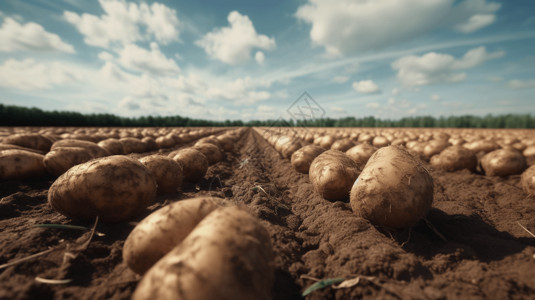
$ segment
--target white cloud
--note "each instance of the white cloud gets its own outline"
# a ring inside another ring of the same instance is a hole
[[[339,114],[346,113],[346,110],[344,108],[337,106],[332,106],[328,108],[335,113]]]
[[[0,29],[0,51],[4,52],[27,51],[56,51],[70,53],[75,53],[73,46],[62,41],[58,35],[47,32],[41,25],[31,22],[22,25],[15,20],[9,17],[6,17]]]
[[[265,56],[263,52],[259,51],[257,51],[255,55],[255,59],[258,64],[263,64],[265,59]]]
[[[174,60],[166,57],[160,50],[156,42],[152,42],[150,45],[150,51],[137,46],[138,45],[132,44],[126,45],[119,53],[119,60],[122,65],[127,68],[138,71],[145,72],[155,75],[165,76],[166,75],[171,76],[179,73],[180,69]]]
[[[430,94],[430,100],[431,100],[435,102],[441,101],[443,99],[439,96],[441,95],[436,94],[432,94],[431,96]]]
[[[77,75],[71,72],[71,66],[57,62],[43,63],[39,63],[32,59],[19,60],[13,59],[7,59],[0,67],[0,86],[22,90],[37,90],[50,89],[54,86],[72,82],[78,80]]]
[[[366,107],[374,109],[378,109],[380,106],[380,104],[376,102],[370,102],[366,104]]]
[[[104,61],[110,61],[114,60],[114,59],[113,55],[108,52],[104,51],[98,54],[99,59],[103,60]]]
[[[420,86],[438,83],[450,83],[463,81],[466,77],[466,73],[458,71],[469,69],[481,64],[485,61],[503,56],[506,52],[500,51],[492,53],[487,53],[485,47],[480,47],[469,50],[462,58],[456,59],[451,55],[432,52],[419,56],[412,55],[403,57],[392,63],[392,68],[398,70],[397,77],[405,86]]]
[[[400,92],[401,91],[397,88],[393,88],[391,92],[392,96],[397,96]]]
[[[333,82],[341,84],[346,82],[350,79],[349,78],[348,76],[336,76],[332,79],[332,83]]]
[[[240,104],[252,104],[266,100],[271,98],[271,94],[267,91],[263,90],[258,90],[258,88],[267,87],[267,84],[262,82],[257,82],[249,77],[239,78],[233,81],[213,82],[205,93],[210,99],[221,99]]]
[[[380,1],[368,0],[355,1],[349,0],[332,1],[328,0],[310,0],[305,4],[299,7],[296,13],[297,18],[311,24],[310,37],[313,43],[324,47],[328,55],[335,56],[352,52],[381,48],[422,35],[442,26],[455,27],[464,32],[472,32],[490,24],[494,21],[494,12],[500,8],[500,4],[488,3],[484,0],[465,0],[457,5],[454,0],[384,0]]]
[[[250,60],[252,49],[257,48],[265,50],[273,50],[276,46],[275,40],[264,35],[257,34],[252,22],[247,15],[242,15],[236,11],[232,11],[227,17],[230,27],[223,27],[208,33],[195,43],[203,48],[208,55],[225,63],[230,64],[235,64],[244,62]]]
[[[535,80],[520,80],[516,79],[514,80],[510,80],[508,83],[508,87],[512,89],[518,89],[531,88],[535,88]]]
[[[153,37],[159,42],[163,44],[178,40],[179,36],[179,32],[178,27],[180,23],[176,15],[176,11],[162,4],[156,2],[150,5],[150,6],[143,2],[139,4],[133,3],[129,3],[123,0],[100,0],[99,2],[105,13],[101,16],[97,16],[85,13],[81,15],[66,10],[63,15],[66,20],[77,28],[79,32],[85,36],[84,41],[89,45],[107,48],[112,43],[130,44],[137,41],[143,41],[148,40]]]
[[[361,93],[370,94],[376,94],[381,92],[377,84],[376,84],[371,80],[362,80],[364,81],[354,82],[352,85],[355,90]]]
[[[457,29],[462,32],[466,33],[470,33],[476,31],[493,23],[494,23],[495,19],[496,19],[495,15],[491,14],[477,14],[475,15],[474,15],[468,20],[464,23],[462,23],[456,26]]]

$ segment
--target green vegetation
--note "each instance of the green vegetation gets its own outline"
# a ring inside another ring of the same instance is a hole
[[[377,119],[371,116],[362,118],[349,117],[337,119],[327,118],[308,120],[268,120],[260,121],[256,120],[245,122],[238,120],[215,121],[196,119],[178,116],[146,116],[135,118],[120,117],[112,114],[83,114],[74,112],[56,111],[44,111],[40,109],[6,105],[0,104],[0,126],[125,126],[129,127],[172,126],[193,126],[197,127],[206,126],[295,126],[318,127],[439,127],[462,128],[535,128],[535,116],[529,114],[517,115],[513,114],[499,115],[475,116],[469,115],[444,117],[436,118],[429,116],[408,117],[397,120],[385,120]]]

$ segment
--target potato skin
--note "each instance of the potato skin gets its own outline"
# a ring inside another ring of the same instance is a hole
[[[11,149],[0,151],[0,180],[23,179],[41,176],[47,173],[43,162],[44,155],[24,150]]]
[[[353,183],[360,173],[359,166],[342,152],[335,150],[327,150],[315,158],[312,163],[309,170],[309,177],[314,188],[324,199],[331,200],[340,200],[347,199]]]
[[[98,142],[98,146],[99,146],[107,151],[112,155],[120,155],[125,154],[124,148],[122,143],[117,139],[113,138],[109,138]]]
[[[208,160],[209,165],[212,165],[223,160],[223,154],[218,146],[215,145],[211,143],[198,143],[192,147],[194,149],[199,151],[203,154],[205,155]]]
[[[157,190],[159,194],[164,194],[169,193],[176,192],[177,188],[182,184],[183,178],[183,168],[179,163],[172,159],[166,156],[158,155],[151,155],[141,158],[139,161],[149,169],[154,176],[157,182],[158,187]]]
[[[41,151],[46,153],[50,150],[52,143],[50,139],[42,135],[38,134],[15,134],[4,138],[3,143],[15,145],[19,146],[33,149]]]
[[[236,207],[231,206],[215,210],[203,219],[184,240],[184,241],[161,259],[146,273],[138,285],[132,297],[133,300],[150,299],[186,299],[190,300],[205,299],[271,299],[271,290],[274,280],[273,253],[269,235],[258,219],[246,212]]]
[[[204,197],[187,199],[176,202],[159,209],[142,220],[131,232],[125,242],[123,249],[123,259],[131,270],[139,274],[143,274],[161,258],[182,242],[186,237],[197,225],[203,218],[216,209],[225,205],[230,205],[230,202],[220,198]]]
[[[404,228],[412,226],[425,215],[432,205],[433,197],[433,180],[423,165],[421,161],[409,154],[405,148],[398,146],[387,146],[376,151],[369,160],[351,189],[350,204],[355,213],[377,225],[393,228]]]
[[[71,139],[66,139],[57,141],[52,145],[51,150],[54,150],[61,147],[81,147],[87,149],[91,155],[91,156],[95,158],[109,156],[110,154],[108,151],[101,147],[97,144],[93,142],[83,140]]]
[[[78,147],[59,147],[54,149],[47,153],[44,157],[43,162],[46,168],[49,173],[55,176],[59,176],[64,173],[69,169],[74,166],[79,164],[84,163],[94,158],[91,154],[86,148]]]
[[[527,168],[527,164],[524,157],[521,153],[516,150],[512,149],[499,149],[488,153],[482,157],[481,161],[481,165],[486,175],[491,176],[502,176],[502,177],[511,175],[520,174]]]
[[[306,145],[293,153],[291,157],[291,163],[296,171],[305,174],[309,173],[310,166],[313,160],[319,155],[326,150],[316,145]]]
[[[522,174],[521,179],[521,183],[524,190],[527,194],[531,196],[535,195],[535,165],[532,165],[532,166],[525,170]]]
[[[459,145],[454,146],[450,146],[445,149],[439,154],[431,157],[430,163],[433,167],[447,171],[451,172],[464,169],[467,169],[473,172],[476,170],[477,164],[477,158],[475,154],[470,150],[466,148]]]
[[[96,159],[73,167],[57,179],[50,188],[48,194],[48,201],[55,210],[67,217],[92,221],[99,215],[101,221],[108,222],[118,222],[130,219],[136,216],[155,200],[157,185],[154,177],[146,167],[137,160],[124,156],[118,155]]]
[[[374,152],[377,151],[377,148],[369,144],[365,143],[354,146],[345,152],[348,157],[354,161],[359,165],[361,169],[365,166],[367,162]]]
[[[184,181],[191,182],[196,182],[202,178],[203,178],[207,171],[209,165],[208,160],[204,154],[197,150],[192,148],[185,148],[175,152],[171,152],[169,155],[172,159],[176,161],[183,167],[184,177]]]

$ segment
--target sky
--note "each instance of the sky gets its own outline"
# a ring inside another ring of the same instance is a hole
[[[142,1],[110,0],[89,1],[75,0],[1,0],[0,5],[0,104],[85,113],[109,113],[127,117],[176,115],[213,120],[254,120],[299,118],[294,109],[312,104],[315,110],[307,116],[336,118],[373,116],[382,119],[397,119],[410,116],[435,116],[505,114],[535,114],[535,0],[498,1],[484,0],[281,0]]]

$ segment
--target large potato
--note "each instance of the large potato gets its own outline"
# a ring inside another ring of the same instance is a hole
[[[225,200],[220,198],[202,197],[189,199],[179,201],[166,206],[152,213],[141,221],[131,232],[125,242],[123,249],[123,259],[132,270],[139,274],[143,274],[162,257],[182,242],[187,235],[192,231],[203,218],[217,208],[230,204]]]
[[[212,165],[223,160],[223,154],[218,146],[215,145],[210,143],[201,143],[193,146],[192,148],[199,151],[206,156],[207,160],[208,158],[209,165]]]
[[[152,155],[141,158],[139,161],[147,167],[155,177],[158,187],[158,193],[161,194],[176,192],[177,188],[182,184],[183,178],[183,169],[181,165],[173,159],[166,156],[158,155]]]
[[[295,170],[301,173],[308,174],[309,172],[310,166],[315,158],[325,151],[325,149],[315,145],[306,145],[293,153],[291,157],[291,163]]]
[[[38,177],[47,173],[43,162],[44,155],[28,151],[14,149],[0,150],[0,180],[23,179],[34,177]]]
[[[138,285],[132,297],[133,300],[178,299],[271,299],[271,290],[274,280],[274,257],[269,234],[260,221],[246,212],[235,207],[231,206],[215,210],[206,216],[180,244],[156,263],[153,267],[148,270]]]
[[[521,179],[521,183],[524,190],[528,195],[533,196],[535,195],[535,165],[532,165],[532,166],[525,170],[522,174]]]
[[[32,152],[40,154],[44,154],[44,152],[39,150],[25,147],[9,144],[0,143],[0,151],[7,150],[22,150],[30,152]]]
[[[98,142],[98,144],[97,145],[109,152],[112,155],[120,155],[125,154],[124,148],[122,143],[117,139],[113,138],[109,138]]]
[[[521,174],[527,167],[526,160],[522,154],[516,150],[512,149],[499,149],[488,153],[482,157],[481,162],[482,169],[484,170],[486,175],[491,176],[506,176],[510,175]]]
[[[51,151],[61,147],[82,147],[88,150],[92,157],[100,157],[109,156],[110,154],[108,151],[102,148],[97,144],[93,142],[84,140],[70,139],[66,139],[57,141],[51,146]]]
[[[309,170],[309,177],[314,188],[324,199],[331,200],[342,200],[348,197],[353,183],[360,173],[359,166],[352,160],[342,152],[335,150],[327,150],[315,158],[312,163]]]
[[[46,168],[49,173],[55,176],[59,176],[64,173],[69,169],[74,166],[88,161],[95,158],[90,152],[87,148],[79,147],[58,147],[48,152],[44,157],[43,162]]]
[[[38,150],[46,153],[50,150],[52,143],[50,139],[42,135],[38,134],[14,134],[3,139],[3,143],[15,145],[19,146]]]
[[[208,160],[204,154],[197,150],[192,148],[185,148],[179,150],[175,152],[171,152],[169,155],[172,159],[178,162],[183,168],[184,180],[190,182],[196,182],[202,178],[203,178],[207,171],[209,165]]]
[[[369,144],[365,143],[354,146],[346,151],[347,156],[358,164],[361,169],[364,167],[368,160],[373,154],[377,149],[377,148]]]
[[[470,150],[466,148],[459,145],[454,146],[450,146],[445,149],[439,154],[431,157],[430,164],[434,167],[447,171],[451,172],[464,169],[467,169],[474,172],[477,166],[477,158],[475,154]]]
[[[388,146],[377,150],[369,160],[351,189],[350,204],[355,213],[377,225],[395,228],[403,228],[412,226],[425,215],[432,205],[433,197],[433,179],[423,165],[421,161],[411,155],[403,148],[399,146]]]
[[[94,220],[98,215],[103,222],[118,222],[130,219],[138,215],[155,200],[157,186],[155,178],[147,168],[137,160],[124,156],[117,155],[96,159],[73,167],[57,179],[49,189],[48,201],[55,210],[68,217],[89,220]]]

